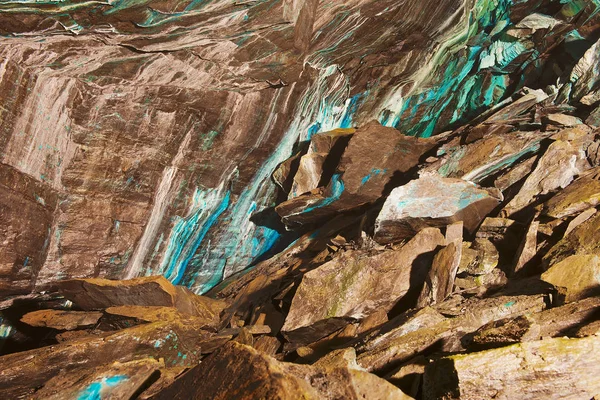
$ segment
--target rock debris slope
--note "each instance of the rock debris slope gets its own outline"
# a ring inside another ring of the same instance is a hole
[[[600,4],[595,0],[513,2],[508,0],[420,1],[206,0],[196,1],[36,2],[10,1],[0,2],[0,349],[0,395],[8,399],[298,399],[515,399],[590,399],[600,397],[600,77]]]

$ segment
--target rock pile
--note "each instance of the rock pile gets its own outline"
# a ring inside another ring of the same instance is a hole
[[[596,211],[600,201],[600,131],[591,118],[578,118],[579,109],[558,102],[559,95],[527,90],[473,123],[430,139],[410,138],[374,122],[360,128],[314,134],[309,144],[278,168],[273,176],[288,196],[275,209],[288,229],[297,231],[298,239],[278,254],[225,281],[205,296],[199,296],[158,276],[130,280],[79,279],[56,282],[47,292],[16,297],[1,303],[6,326],[11,323],[13,351],[1,357],[0,388],[3,398],[280,399],[481,399],[548,398],[589,399],[600,394],[600,214]]]

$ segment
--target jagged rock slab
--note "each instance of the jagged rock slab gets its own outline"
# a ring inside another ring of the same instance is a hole
[[[202,318],[215,326],[219,321],[219,314],[226,306],[225,302],[194,294],[186,288],[173,285],[162,276],[151,276],[122,281],[118,281],[96,278],[61,281],[56,283],[59,293],[79,307],[85,310],[93,310],[102,309],[114,306],[161,306],[174,307],[182,313]]]
[[[586,172],[584,176],[578,178],[554,196],[544,204],[543,213],[554,218],[564,218],[581,212],[600,203],[600,180],[596,179],[596,174],[600,171],[597,167]]]
[[[540,340],[549,337],[576,335],[577,327],[585,324],[596,316],[600,308],[600,298],[592,297],[583,300],[567,304],[563,306],[548,309],[538,313],[528,314],[513,318],[496,321],[483,326],[474,333],[472,343],[476,345],[493,347],[520,342]]]
[[[375,255],[364,251],[348,251],[312,271],[305,274],[292,302],[290,310],[282,330],[287,337],[296,341],[309,342],[324,336],[345,325],[344,319],[352,318],[360,319],[377,310],[389,310],[403,298],[412,288],[418,295],[430,265],[418,261],[419,256],[432,252],[445,244],[445,239],[437,228],[428,228],[422,230],[412,239],[398,250],[385,251]]]
[[[547,252],[543,259],[545,266],[550,267],[559,262],[572,255],[589,255],[600,254],[600,214],[596,213],[595,214],[575,228],[567,234]]]
[[[523,209],[536,200],[538,196],[547,194],[559,188],[564,188],[571,183],[575,176],[580,174],[590,167],[580,144],[567,141],[557,140],[551,144],[547,150],[539,160],[535,169],[527,178],[517,195],[505,206],[502,212],[509,216]]]
[[[589,399],[600,393],[600,380],[598,380],[600,347],[600,337],[592,336],[587,338],[577,339],[559,338],[523,343],[477,353],[451,356],[437,360],[426,367],[423,386],[425,399],[461,399],[465,400],[490,398],[499,399],[513,399],[517,398],[540,399],[556,398],[565,399]]]
[[[99,312],[73,311],[55,310],[49,309],[51,310],[40,310],[28,313],[21,318],[21,322],[25,323],[31,326],[40,327],[46,327],[61,330],[71,330],[96,324],[103,314]]]
[[[522,159],[537,153],[540,149],[540,142],[546,136],[538,132],[533,133],[525,132],[514,132],[503,134],[483,135],[482,139],[466,145],[461,145],[458,140],[449,143],[437,151],[442,152],[444,156],[439,162],[423,170],[425,171],[436,170],[441,176],[452,178],[459,178],[477,183],[503,170],[511,167]]]
[[[432,265],[425,282],[417,303],[417,307],[422,307],[440,302],[450,295],[453,288],[456,275],[460,262],[462,251],[462,245],[460,240],[455,242],[450,243],[436,254],[433,260]]]
[[[332,131],[319,133],[312,136],[307,153],[300,158],[297,171],[293,178],[293,182],[289,194],[288,198],[293,198],[328,184],[343,152],[350,139],[355,131],[352,127],[351,129],[337,129]]]
[[[219,336],[201,329],[203,320],[191,317],[186,320],[155,322],[97,336],[87,336],[60,344],[12,354],[0,357],[3,368],[0,374],[0,390],[6,398],[16,398],[28,394],[61,371],[66,373],[79,368],[92,368],[117,361],[122,363],[138,359],[151,357],[155,359],[163,358],[166,366],[193,366],[199,362],[201,354],[208,354],[231,339],[231,336]]]
[[[383,195],[387,186],[393,178],[408,172],[417,165],[422,156],[437,143],[431,139],[422,139],[406,136],[394,129],[385,127],[376,122],[372,122],[356,130],[346,148],[328,187],[281,203],[275,209],[288,227],[312,223],[333,216],[337,212],[350,210],[374,201]],[[372,146],[377,142],[377,151],[373,151]]]
[[[582,254],[569,256],[553,265],[541,275],[541,279],[557,287],[565,288],[566,301],[574,301],[600,293],[600,255],[583,255]]]
[[[155,373],[164,367],[164,363],[150,358],[130,362],[109,364],[89,369],[82,368],[67,372],[62,372],[45,383],[41,389],[35,392],[33,398],[42,400],[81,399],[130,399],[140,392]]]
[[[473,232],[481,222],[501,201],[501,195],[478,187],[472,183],[460,179],[444,178],[438,175],[426,175],[403,186],[394,189],[387,198],[376,220],[374,239],[379,243],[385,244],[403,240],[413,235],[421,229],[427,226],[442,227],[457,221],[463,221],[464,226],[469,232]]]
[[[410,330],[405,334],[390,340],[383,340],[359,355],[357,360],[360,365],[370,371],[384,370],[395,366],[430,348],[435,344],[436,350],[457,351],[463,350],[459,340],[467,334],[492,321],[522,314],[541,311],[545,308],[545,295],[523,296],[503,296],[485,299],[475,299],[457,305],[458,311],[458,316],[453,318],[447,318],[435,324],[426,326],[422,329]],[[444,311],[439,310],[443,315]]]
[[[326,367],[290,364],[277,361],[273,358],[258,352],[250,347],[234,343],[230,343],[217,351],[199,365],[188,372],[156,396],[156,400],[178,398],[182,397],[190,399],[299,399],[336,399],[341,398],[358,400],[362,398],[379,399],[411,399],[395,387],[377,376],[365,372],[345,367],[334,366]]]

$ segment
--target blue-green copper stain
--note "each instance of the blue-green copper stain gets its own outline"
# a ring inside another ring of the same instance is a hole
[[[129,379],[126,375],[117,375],[107,378],[103,378],[100,380],[92,383],[86,387],[83,391],[78,394],[77,400],[100,400],[105,396],[102,396],[102,391],[116,386],[125,381]]]

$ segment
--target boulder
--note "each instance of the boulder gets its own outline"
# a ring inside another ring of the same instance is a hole
[[[291,307],[282,330],[290,340],[305,342],[327,335],[345,324],[344,319],[361,319],[378,310],[388,311],[402,299],[411,289],[418,296],[430,265],[421,261],[422,256],[432,252],[445,244],[445,239],[437,228],[428,228],[421,231],[400,249],[384,251],[376,254],[361,250],[344,252],[332,260],[305,274],[292,301]]]
[[[596,179],[596,175],[600,172],[600,168],[594,168],[581,177],[574,181],[561,191],[544,203],[543,210],[543,214],[555,218],[564,218],[581,212],[600,203],[600,180]]]
[[[600,213],[595,213],[590,218],[580,224],[567,234],[546,253],[543,258],[543,263],[547,268],[559,262],[572,255],[595,255],[600,254]]]
[[[501,201],[501,195],[493,191],[489,191],[464,180],[451,178],[445,178],[435,174],[424,176],[405,185],[394,189],[387,198],[376,220],[374,237],[377,242],[383,244],[396,242],[410,237],[426,226],[439,227],[445,226],[457,221],[462,221],[466,230],[473,233],[480,223]]]

